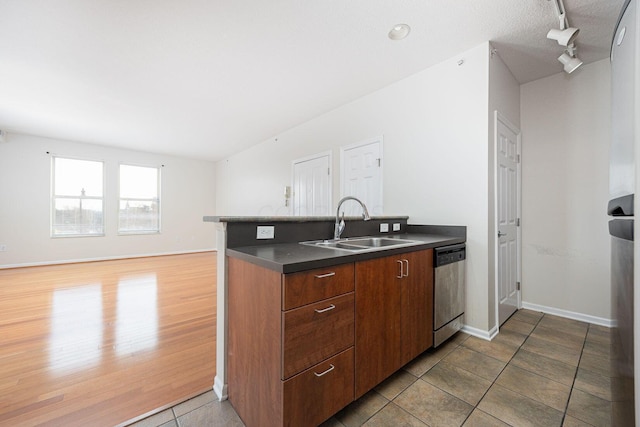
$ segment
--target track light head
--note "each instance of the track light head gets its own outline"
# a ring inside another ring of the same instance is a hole
[[[564,71],[569,74],[573,72],[583,64],[583,61],[576,56],[572,56],[565,52],[559,57],[558,56],[558,61],[562,63],[564,67]]]
[[[561,29],[552,29],[547,33],[547,38],[557,41],[559,45],[566,46],[570,45],[575,39],[579,33],[579,29],[570,27],[565,29],[559,30]]]

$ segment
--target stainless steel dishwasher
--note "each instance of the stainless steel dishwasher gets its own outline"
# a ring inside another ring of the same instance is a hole
[[[437,347],[462,328],[466,301],[465,294],[465,271],[466,245],[463,243],[434,249],[434,318],[433,327],[434,347]]]

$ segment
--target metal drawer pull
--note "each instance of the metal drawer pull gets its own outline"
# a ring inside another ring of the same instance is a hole
[[[315,309],[314,311],[317,313],[322,313],[335,309],[336,307],[335,305],[331,304],[330,306],[324,309]]]
[[[404,275],[404,277],[408,277],[409,275],[409,261],[405,259],[402,261],[406,263],[406,271]]]
[[[315,275],[315,278],[322,279],[320,278],[325,278],[333,276],[335,276],[336,273],[334,272],[330,272],[325,274]]]
[[[400,266],[399,275],[395,276],[398,278],[400,278],[404,277],[403,268],[403,262],[401,260],[397,260],[397,264],[398,262]]]
[[[315,374],[318,378],[319,377],[323,376],[335,369],[335,366],[331,364],[330,363],[330,368],[324,371],[325,372],[318,373],[314,372],[314,376]]]

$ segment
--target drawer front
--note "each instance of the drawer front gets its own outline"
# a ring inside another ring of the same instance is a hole
[[[284,425],[294,427],[317,426],[353,401],[354,397],[354,355],[353,346],[347,350],[325,361],[320,363],[284,382],[283,404],[284,408]]]
[[[283,284],[283,300],[282,304],[283,310],[287,310],[339,295],[354,291],[354,264],[350,263],[327,268],[311,270],[298,273],[293,273],[284,275]]]
[[[286,379],[349,347],[354,345],[354,292],[295,309],[283,313],[283,346],[282,379]]]

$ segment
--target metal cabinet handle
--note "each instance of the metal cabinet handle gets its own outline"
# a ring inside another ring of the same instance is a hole
[[[330,364],[330,368],[320,373],[318,373],[314,372],[314,376],[315,375],[318,377],[320,377],[325,375],[335,369],[335,367],[334,365]]]
[[[336,273],[334,272],[330,272],[325,274],[316,275],[313,277],[320,279],[329,277],[334,276],[335,276]]]
[[[403,269],[404,269],[402,260],[397,260],[397,264],[398,262],[400,267],[399,271],[399,275],[395,276],[398,278],[400,278],[404,277]]]
[[[409,261],[407,259],[403,259],[405,260],[401,260],[406,263],[406,271],[404,275],[404,277],[408,277],[409,275]]]
[[[323,313],[334,309],[337,307],[333,304],[330,305],[330,306],[324,309],[315,309],[314,311],[317,313]]]

